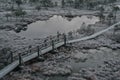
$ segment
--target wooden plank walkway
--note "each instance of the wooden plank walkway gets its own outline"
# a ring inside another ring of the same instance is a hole
[[[117,23],[113,25],[108,28],[96,33],[90,36],[85,37],[80,39],[78,39],[67,41],[67,43],[72,43],[86,40],[94,38],[104,33],[109,30],[114,28],[116,25],[120,25],[120,22]],[[12,63],[5,67],[1,70],[0,71],[0,79],[10,72],[18,66],[19,66],[19,60],[17,60],[13,62]],[[38,52],[36,52],[32,54],[25,57],[23,55],[22,60],[24,62],[26,62],[37,57],[38,57]],[[44,54],[54,49],[53,48],[52,46],[49,47],[41,51],[39,51],[40,55]],[[57,48],[64,45],[64,42],[60,42],[60,43],[55,44],[55,48]]]
[[[112,29],[117,25],[120,25],[120,22],[117,23],[109,27],[108,28],[98,32],[90,36],[85,37],[80,39],[76,39],[74,40],[68,41],[68,43],[72,43],[81,41],[91,39],[96,37]]]
[[[18,66],[19,66],[19,60],[15,61],[9,65],[5,67],[5,68],[0,71],[0,79],[4,76],[10,72]],[[35,58],[38,57],[38,53],[37,52],[35,53],[23,58],[22,61],[25,62],[26,62]],[[52,50],[52,46],[51,46],[47,48],[41,51],[40,50],[40,55],[44,54]],[[62,42],[57,44],[56,43],[55,48],[61,47],[60,46],[64,45],[64,42]]]

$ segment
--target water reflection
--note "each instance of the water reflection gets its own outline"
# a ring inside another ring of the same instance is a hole
[[[16,30],[16,32],[20,32],[17,34],[19,34],[26,37],[33,38],[42,38],[49,35],[54,35],[59,31],[60,33],[64,33],[64,32],[66,33],[70,31],[72,31],[78,29],[79,29],[83,22],[87,25],[92,24],[94,24],[99,21],[99,18],[94,16],[80,16],[82,17],[78,16],[74,16],[70,17],[60,16],[54,15],[54,16],[49,19],[50,20],[42,21],[38,21],[29,25],[28,26],[28,27],[19,28],[19,26]]]

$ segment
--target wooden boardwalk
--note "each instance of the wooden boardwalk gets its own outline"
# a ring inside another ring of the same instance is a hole
[[[40,55],[44,54],[52,50],[53,50],[53,46],[51,46],[45,49],[41,50],[40,49],[37,53],[37,50],[36,52],[26,56],[22,56],[21,59],[22,57],[22,62],[26,62],[35,58],[39,56]],[[67,43],[72,43],[86,40],[94,38],[108,31],[109,30],[113,29],[115,26],[120,25],[120,22],[117,23],[113,25],[108,28],[94,34],[90,36],[85,37],[80,39],[70,40],[67,41]],[[19,66],[20,62],[19,59],[12,62],[12,63],[5,67],[1,70],[0,71],[0,79],[10,72],[18,66]],[[56,44],[54,44],[54,48],[57,48],[64,45],[66,43],[64,41]]]

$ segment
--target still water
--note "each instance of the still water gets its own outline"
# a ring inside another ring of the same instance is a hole
[[[94,16],[82,16],[80,17],[78,16],[71,18],[64,17],[55,15],[54,16],[48,19],[49,20],[42,21],[38,21],[29,25],[28,24],[28,29],[26,31],[22,31],[19,33],[17,34],[19,34],[26,37],[33,38],[42,38],[46,36],[53,35],[55,35],[58,31],[62,33],[65,33],[63,32],[67,33],[67,32],[75,30],[80,28],[83,23],[83,21],[86,25],[93,24],[94,24],[99,21],[99,18]]]

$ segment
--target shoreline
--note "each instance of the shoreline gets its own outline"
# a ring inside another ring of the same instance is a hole
[[[39,41],[42,41],[40,40],[36,41],[38,40],[34,41],[34,39],[29,41],[29,40],[29,39],[26,38],[20,35],[17,35],[13,33],[7,31],[10,31],[19,28],[17,29],[21,28],[20,29],[27,26],[28,25],[37,21],[42,20],[47,20],[54,15],[63,15],[61,16],[65,15],[64,16],[66,15],[66,11],[61,10],[61,12],[57,12],[57,9],[55,13],[55,10],[54,12],[50,10],[51,11],[47,10],[43,11],[45,10],[41,11],[36,14],[35,14],[27,19],[29,21],[24,22],[26,21],[22,22],[18,22],[11,24],[10,22],[10,26],[8,23],[8,26],[6,22],[5,25],[6,23],[6,28],[7,30],[2,29],[1,32],[1,34],[3,37],[2,36],[3,40],[5,39],[4,36],[4,32],[6,37],[7,36],[9,38],[9,36],[6,35],[9,34],[10,34],[11,38],[12,36],[13,35],[15,35],[17,36],[16,37],[16,40],[15,38],[14,40],[15,37],[13,36],[14,37],[7,40],[7,42],[9,42],[9,40],[11,41],[12,39],[12,42],[15,40],[15,44],[16,43],[19,44],[19,41],[23,43],[24,44],[27,44],[32,45],[28,43],[30,42],[31,44],[31,42],[34,43],[34,42],[39,43]],[[17,26],[19,27],[15,26],[17,27],[13,26],[15,24],[20,25],[22,26]],[[74,13],[78,14],[79,16],[79,14],[75,12],[71,13],[75,16],[75,14]],[[34,17],[32,20],[31,17],[36,16],[37,14],[37,17]],[[91,13],[90,11],[91,15],[95,14],[94,13],[94,12]],[[83,15],[84,15],[83,12],[83,11],[81,11]],[[27,39],[28,41],[29,42],[26,43]],[[7,45],[11,44],[11,43],[7,43],[9,44]],[[84,12],[85,13],[89,12],[87,11],[88,12]],[[10,27],[11,30],[9,30]],[[14,43],[13,46],[15,46]],[[79,11],[78,12],[81,14]],[[46,13],[48,14],[43,14]],[[64,13],[61,13],[62,12]],[[18,40],[18,43],[17,42]],[[12,48],[12,45],[11,46]]]
[[[49,10],[43,10],[39,11],[39,12],[35,10],[33,11],[32,10],[28,13],[26,13],[28,14],[24,16],[28,16],[24,18],[22,23],[21,21],[18,20],[16,23],[15,21],[11,22],[13,20],[11,20],[9,24],[9,20],[8,22],[4,24],[4,22],[1,26],[0,24],[0,29],[15,30],[16,28],[20,28],[25,27],[35,22],[40,20],[41,21],[47,20],[51,17],[55,15],[59,15],[63,16],[68,15],[68,10],[61,10],[61,12],[57,10],[53,11],[48,9]],[[71,11],[72,16],[78,16],[87,15],[91,15],[96,16],[97,11],[82,10],[77,10],[79,11],[75,10],[76,11],[78,12],[74,12],[74,10],[75,9],[71,10]],[[38,13],[37,14],[33,13],[34,12]],[[21,20],[22,19],[18,18],[19,19]],[[14,21],[14,16],[13,19]],[[30,12],[30,16],[29,14]]]

